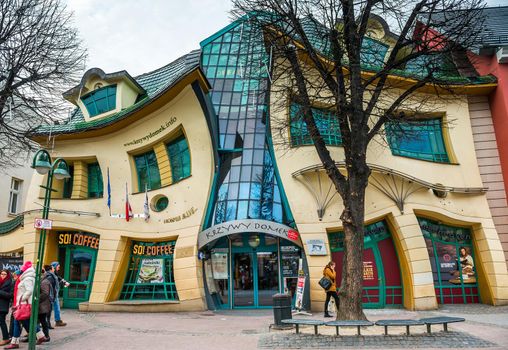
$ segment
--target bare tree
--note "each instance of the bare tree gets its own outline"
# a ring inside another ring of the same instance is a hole
[[[22,154],[31,151],[35,146],[29,138],[37,127],[48,122],[58,123],[66,114],[65,103],[61,97],[61,92],[69,86],[76,84],[84,65],[86,54],[72,21],[72,15],[59,0],[0,0],[0,167],[18,165]]]
[[[420,122],[420,116],[415,111],[415,103],[421,105],[453,93],[453,86],[470,83],[467,77],[453,77],[451,70],[455,70],[454,57],[475,44],[479,37],[479,11],[482,5],[480,0],[422,0],[418,2],[403,0],[234,0],[234,17],[246,19],[263,31],[267,50],[272,57],[271,92],[283,94],[286,109],[288,98],[300,106],[294,118],[301,119],[329,178],[342,199],[344,208],[340,216],[343,225],[345,250],[339,294],[341,301],[337,317],[344,319],[365,319],[362,308],[362,292],[365,194],[371,172],[366,160],[367,149],[388,122],[392,125]],[[316,105],[329,110],[335,118],[327,127],[335,127],[340,135],[344,152],[345,173],[341,173],[321,134],[315,109]],[[392,42],[386,55],[376,55],[378,49],[370,39],[371,20],[379,14],[397,25],[396,34],[389,32]],[[403,133],[408,129],[401,127],[399,131]]]

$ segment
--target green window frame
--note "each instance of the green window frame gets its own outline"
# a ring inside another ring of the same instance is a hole
[[[138,191],[144,191],[146,185],[148,190],[157,189],[161,187],[161,182],[159,169],[157,159],[154,151],[152,150],[140,155],[134,156],[134,159],[137,172],[138,182]]]
[[[131,254],[129,260],[129,266],[122,290],[120,296],[120,300],[179,300],[174,278],[173,259],[173,254],[167,255],[143,255],[133,254],[134,244],[139,247],[150,246],[150,247],[157,246],[173,245],[173,250],[176,243],[176,241],[156,242],[143,242],[133,241],[131,247]],[[145,259],[162,259],[163,273],[163,281],[158,283],[138,283],[139,279],[140,270]]]
[[[116,109],[116,100],[117,84],[103,87],[95,90],[81,97],[82,101],[86,107],[90,117],[93,117],[112,110]]]
[[[190,156],[188,144],[186,139],[183,135],[167,144],[167,151],[171,167],[173,183],[177,182],[191,175],[191,169]]]
[[[103,180],[101,171],[99,163],[95,162],[97,163],[88,164],[88,198],[103,198]]]
[[[385,128],[388,141],[391,151],[393,155],[441,163],[450,163],[443,136],[442,125],[442,118],[434,118],[432,119],[424,119],[415,121],[410,123],[392,122],[386,123]]]
[[[160,212],[167,208],[169,203],[169,201],[167,197],[163,196],[156,200],[154,207],[154,211],[159,212]]]
[[[338,146],[342,146],[342,141],[339,122],[335,113],[324,109],[312,108],[315,122],[320,133],[326,145]],[[313,142],[307,128],[307,126],[300,111],[301,111],[302,106],[296,103],[291,103],[290,108],[290,133],[291,145],[294,146],[313,145]]]

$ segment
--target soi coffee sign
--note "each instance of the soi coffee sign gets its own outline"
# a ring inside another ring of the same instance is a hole
[[[251,232],[264,233],[286,239],[301,247],[301,244],[299,238],[299,233],[291,227],[271,221],[254,219],[245,219],[243,220],[236,220],[223,223],[213,226],[208,229],[203,231],[199,234],[198,247],[200,249],[207,244],[220,238],[226,236],[238,233]]]

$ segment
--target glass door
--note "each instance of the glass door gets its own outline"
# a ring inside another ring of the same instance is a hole
[[[233,305],[236,307],[255,307],[254,278],[254,274],[253,253],[233,253],[233,270],[234,288]]]
[[[258,302],[256,306],[272,306],[273,304],[272,296],[279,292],[279,280],[278,257],[277,252],[257,252],[257,289]]]
[[[384,291],[385,291],[382,273],[383,268],[381,259],[380,259],[378,250],[375,244],[371,246],[366,245],[364,249],[363,266],[363,290],[362,301],[365,307],[367,303],[369,308],[384,308]]]
[[[97,252],[94,250],[81,247],[67,247],[66,257],[64,278],[70,283],[69,287],[65,288],[63,292],[64,303],[64,307],[71,308],[78,308],[79,303],[88,301],[91,291]]]

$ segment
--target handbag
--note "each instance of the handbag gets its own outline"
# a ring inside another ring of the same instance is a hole
[[[14,318],[19,321],[30,319],[31,311],[31,306],[27,301],[25,304],[21,304],[17,306],[15,311],[14,312]]]
[[[318,283],[322,288],[326,290],[330,288],[332,284],[332,282],[326,277],[322,277],[319,281]]]

